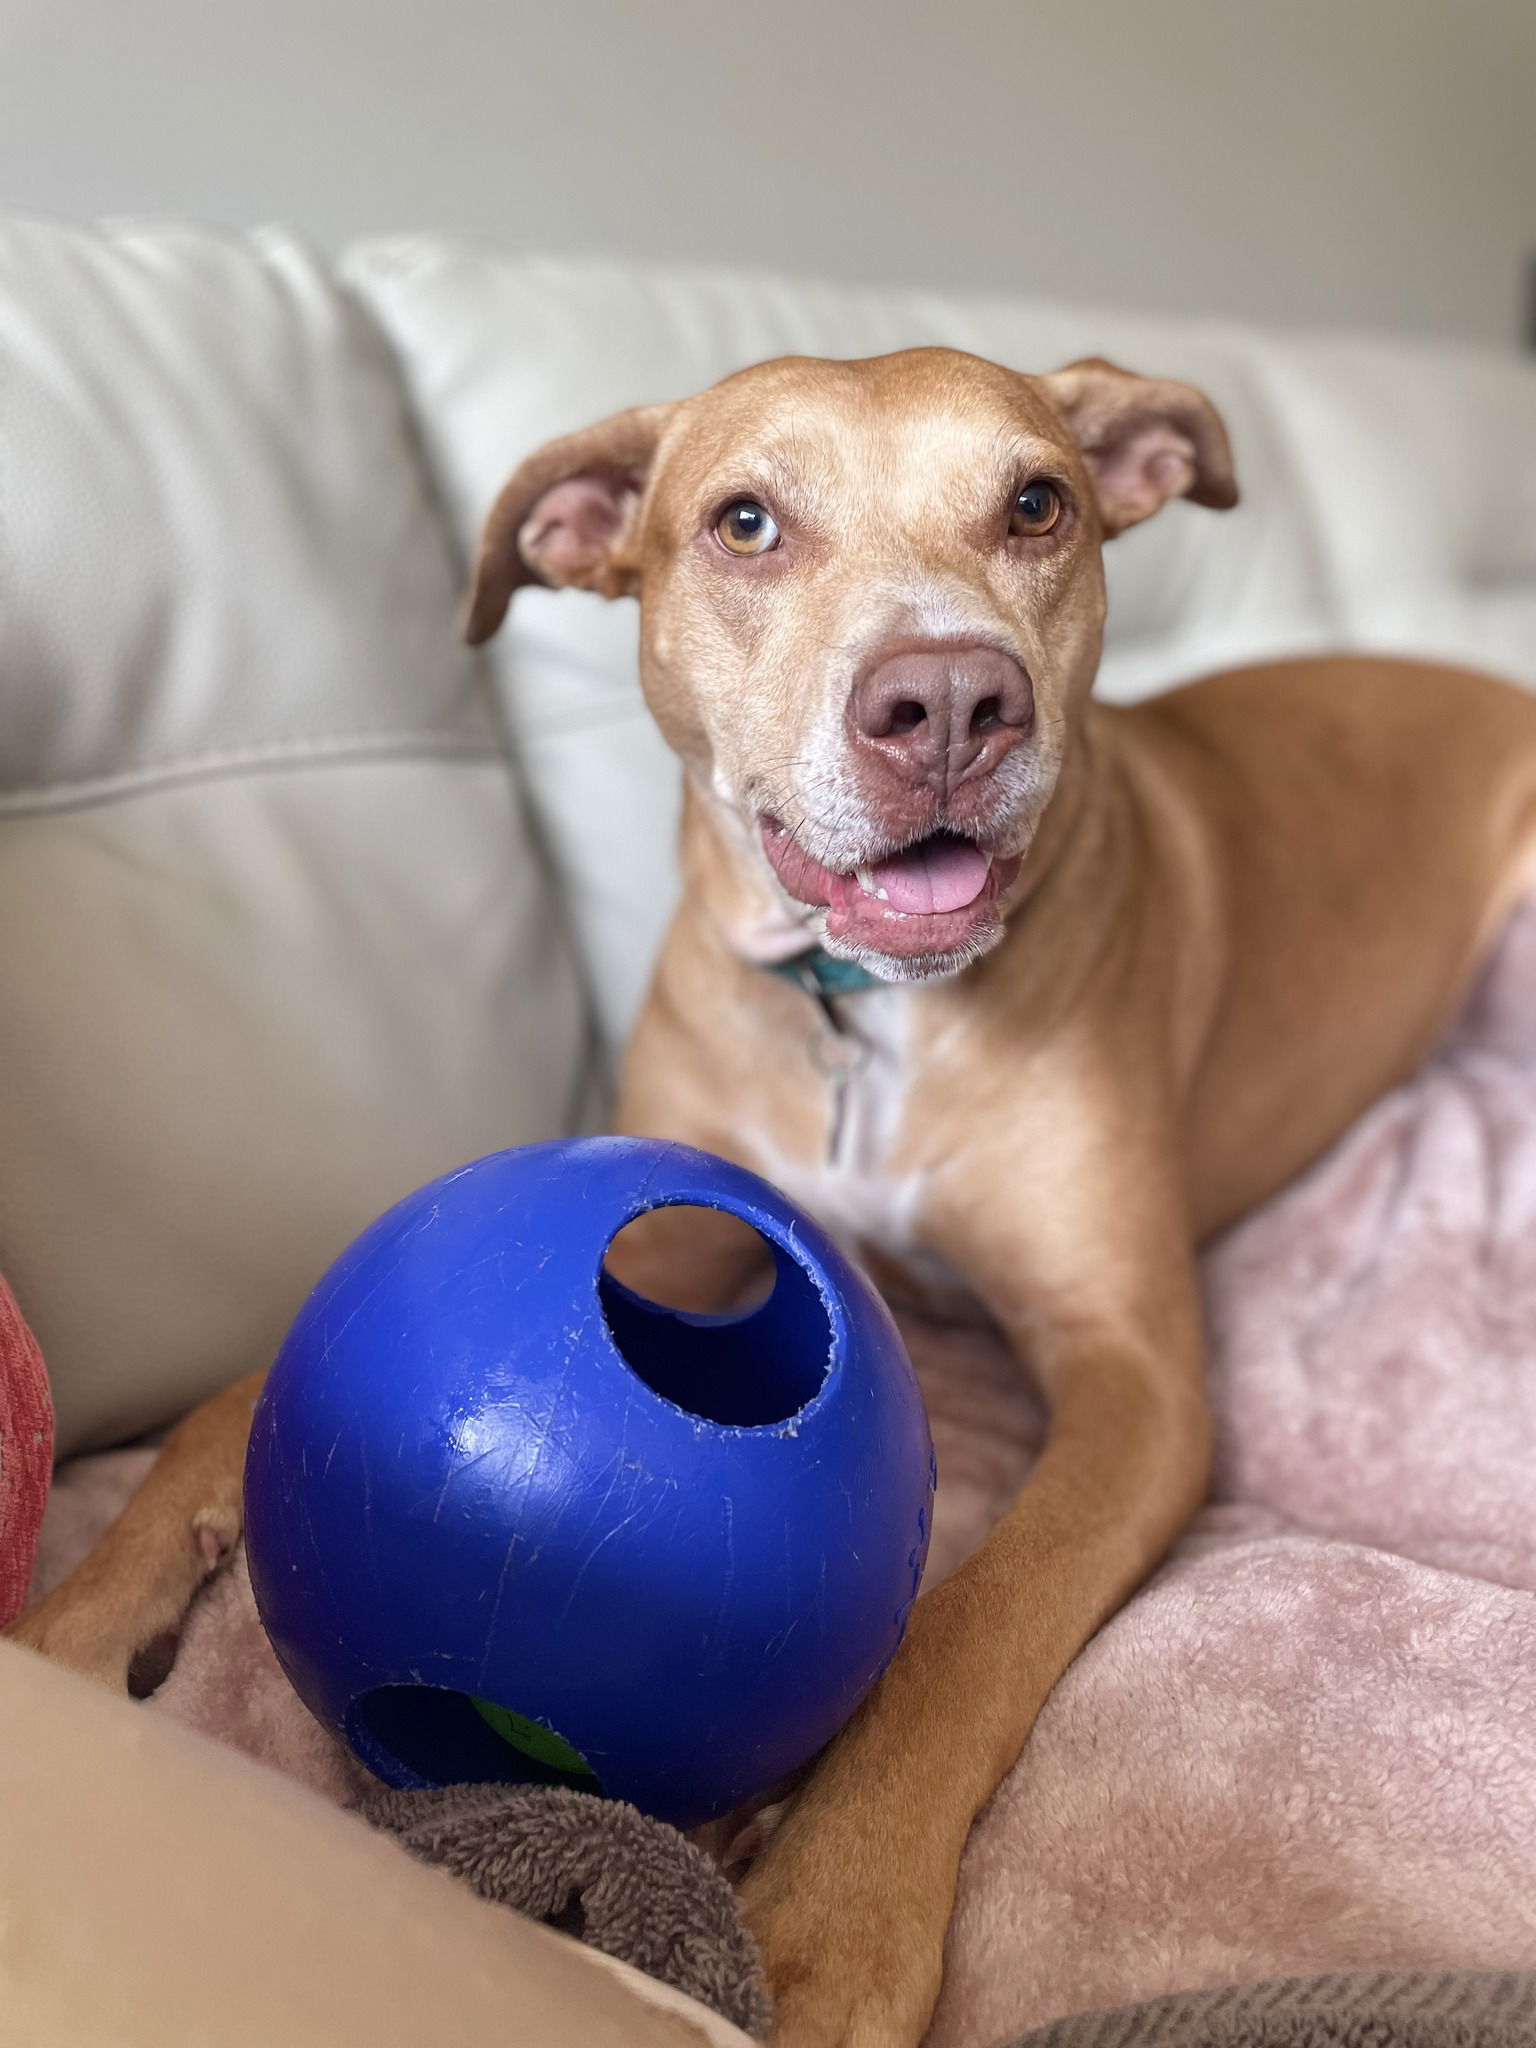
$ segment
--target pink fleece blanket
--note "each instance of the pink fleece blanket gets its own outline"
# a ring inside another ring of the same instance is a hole
[[[1052,1698],[1026,1754],[977,1824],[967,1855],[931,2048],[992,2048],[1059,2014],[1256,1977],[1366,1966],[1536,1966],[1536,911],[1521,916],[1455,1033],[1418,1078],[1381,1103],[1310,1174],[1212,1248],[1205,1263],[1219,1451],[1216,1499],[1153,1582],[1083,1653]],[[1020,1484],[1039,1442],[1040,1420],[1001,1349],[982,1334],[911,1328],[908,1333],[931,1406],[941,1477],[931,1572],[953,1569]],[[196,1609],[175,1668],[150,1707],[218,1735],[345,1799],[356,1777],[289,1693],[266,1648],[240,1564]],[[140,1454],[123,1453],[62,1480],[46,1531],[38,1582],[56,1576],[113,1504]]]

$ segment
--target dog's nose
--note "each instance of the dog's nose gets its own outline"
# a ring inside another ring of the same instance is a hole
[[[938,645],[893,653],[875,662],[856,680],[850,704],[850,721],[858,743],[877,752],[904,781],[930,786],[943,798],[960,783],[990,773],[1033,725],[1034,703],[1030,680],[1018,662],[1002,651],[991,647]]]

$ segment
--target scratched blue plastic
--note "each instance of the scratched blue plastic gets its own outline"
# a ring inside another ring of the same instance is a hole
[[[554,1775],[507,1743],[469,1703],[474,1694],[546,1725],[584,1756],[606,1794],[688,1827],[766,1790],[819,1749],[851,1713],[895,1651],[921,1576],[931,1516],[934,1460],[922,1401],[896,1330],[873,1288],[819,1229],[760,1178],[690,1147],[599,1138],[502,1151],[428,1185],[386,1213],[336,1262],[300,1313],[257,1406],[246,1473],[246,1528],[257,1603],[281,1661],[302,1697],[387,1782],[407,1786]],[[766,1306],[742,1319],[686,1316],[637,1300],[601,1272],[608,1243],[632,1217],[668,1203],[713,1207],[750,1222],[773,1247],[778,1280]]]

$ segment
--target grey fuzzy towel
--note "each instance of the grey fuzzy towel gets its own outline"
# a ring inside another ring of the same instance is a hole
[[[1016,2048],[1536,2048],[1536,1974],[1466,1971],[1426,1972],[1360,1971],[1265,1982],[1169,1996],[1115,2011],[1074,2015],[1027,2034]]]
[[[571,1935],[704,2002],[757,2039],[767,2034],[769,2005],[756,1948],[739,1917],[733,1892],[715,1863],[673,1828],[642,1815],[632,1806],[560,1787],[470,1785],[435,1790],[370,1792],[357,1809],[365,1820],[395,1835],[417,1859],[443,1867],[492,1903],[506,1905]]]

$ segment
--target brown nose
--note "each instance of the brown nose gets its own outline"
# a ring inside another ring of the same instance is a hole
[[[996,648],[942,644],[890,654],[867,669],[856,682],[850,704],[850,719],[857,741],[878,753],[904,781],[929,786],[943,798],[959,784],[989,774],[1033,725],[1034,703],[1030,681],[1018,661]]]

